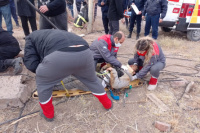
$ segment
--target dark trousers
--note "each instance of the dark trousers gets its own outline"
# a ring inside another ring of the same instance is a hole
[[[129,32],[132,33],[134,26],[136,20],[137,26],[137,34],[140,34],[141,28],[142,15],[137,15],[132,13],[130,20],[130,25]]]
[[[81,2],[76,2],[76,5],[78,13],[80,12],[81,6]]]
[[[129,18],[125,18],[125,22],[127,29],[130,21],[130,19]]]
[[[152,38],[157,39],[158,35],[158,28],[159,22],[160,14],[152,16],[151,16],[147,14],[146,18],[145,33],[144,35],[146,36],[149,35],[151,26],[152,26]]]
[[[51,98],[52,94],[53,87],[65,78],[70,75],[72,75],[82,82],[85,86],[86,85],[93,94],[98,94],[100,95],[105,93],[104,87],[101,84],[95,73],[95,68],[93,62],[93,57],[92,52],[88,49],[83,51],[77,52],[66,52],[56,51],[44,57],[43,61],[38,65],[36,72],[36,79],[37,89],[39,97],[39,101],[43,103],[47,101]]]
[[[19,25],[18,18],[16,13],[16,9],[15,5],[14,0],[9,0],[10,4],[11,13],[14,20],[17,26]]]
[[[106,34],[108,34],[109,30],[108,26],[109,24],[109,19],[107,17],[107,13],[102,13],[102,18],[104,29]]]
[[[37,30],[36,21],[36,17],[32,17],[20,16],[21,22],[22,22],[22,26],[25,36],[29,35],[30,33],[28,23],[28,20],[31,26],[32,31],[33,31]]]
[[[119,20],[115,21],[113,21],[109,20],[109,24],[110,28],[109,33],[110,35],[114,35],[115,33],[119,31]]]

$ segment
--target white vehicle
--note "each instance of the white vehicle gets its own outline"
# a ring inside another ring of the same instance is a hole
[[[195,41],[199,41],[200,39],[200,0],[168,0],[168,9],[166,15],[166,16],[163,20],[163,22],[159,24],[159,25],[163,31],[168,32],[174,29],[178,31],[187,32],[187,38],[190,40]]]

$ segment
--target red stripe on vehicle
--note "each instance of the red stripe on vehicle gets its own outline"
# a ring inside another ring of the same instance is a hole
[[[170,1],[175,2],[179,2],[179,0],[167,0]]]

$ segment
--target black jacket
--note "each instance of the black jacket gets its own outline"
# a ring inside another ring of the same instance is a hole
[[[98,6],[102,7],[101,8],[102,13],[107,14],[108,12],[109,6],[107,2],[107,0],[98,0]],[[106,3],[105,4],[105,5],[102,6],[101,3],[102,2]]]
[[[4,60],[9,58],[7,57],[11,57],[13,56],[10,56],[14,54],[15,56],[21,51],[19,45],[18,41],[8,32],[4,30],[1,27],[0,29],[0,60]]]
[[[137,7],[139,11],[143,12],[144,8],[144,6],[147,0],[132,0],[130,4],[134,3]],[[132,13],[135,14],[135,11],[131,8]],[[129,9],[130,7],[132,5],[129,5]]]
[[[9,4],[9,0],[0,0],[0,7],[4,6],[8,4]]]
[[[108,0],[109,7],[108,14],[108,19],[112,21],[117,21],[124,17],[123,14],[124,10],[123,12],[123,0]]]
[[[25,49],[24,58],[24,63],[27,68],[28,69],[33,72],[35,73],[36,69],[40,62],[42,62],[43,58],[48,55],[55,51],[65,48],[69,46],[78,45],[83,45],[89,47],[88,43],[83,39],[80,37],[72,33],[62,30],[51,29],[47,29],[45,30],[40,30],[32,32],[28,37],[26,37]]]
[[[166,15],[168,4],[167,0],[147,0],[147,1],[144,7],[143,15],[144,17],[147,12],[148,15],[152,15],[150,16],[161,14],[161,17],[159,18],[163,19]]]
[[[48,9],[50,10],[43,14],[49,17],[51,17],[59,15],[65,12],[66,10],[66,4],[65,0],[38,0],[38,8],[40,8],[40,6],[45,5],[47,5]]]
[[[72,5],[73,5],[74,1],[75,0],[66,0],[67,4]]]
[[[35,9],[32,8],[27,2],[27,0],[17,0],[17,7],[18,11],[17,9],[18,13],[18,16],[23,16],[32,17],[36,17],[36,13]],[[35,5],[34,2],[34,0],[28,0],[34,5]]]

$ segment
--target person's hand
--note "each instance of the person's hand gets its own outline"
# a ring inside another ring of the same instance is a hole
[[[106,4],[102,1],[101,4],[102,6]]]
[[[162,23],[163,21],[163,19],[159,19],[159,23]]]
[[[121,21],[124,25],[125,22],[125,19],[123,18],[122,17]]]
[[[135,74],[133,77],[132,75],[131,81],[138,79],[137,78],[137,76]]]
[[[42,5],[42,7],[41,5],[39,9],[41,13],[44,13],[50,10],[48,8],[46,5]]]
[[[145,18],[145,16],[142,16],[142,20],[146,19]]]
[[[110,72],[110,70],[111,72],[113,68],[111,67],[107,68],[106,70]]]
[[[141,13],[143,12],[139,11],[138,15],[143,14]]]

